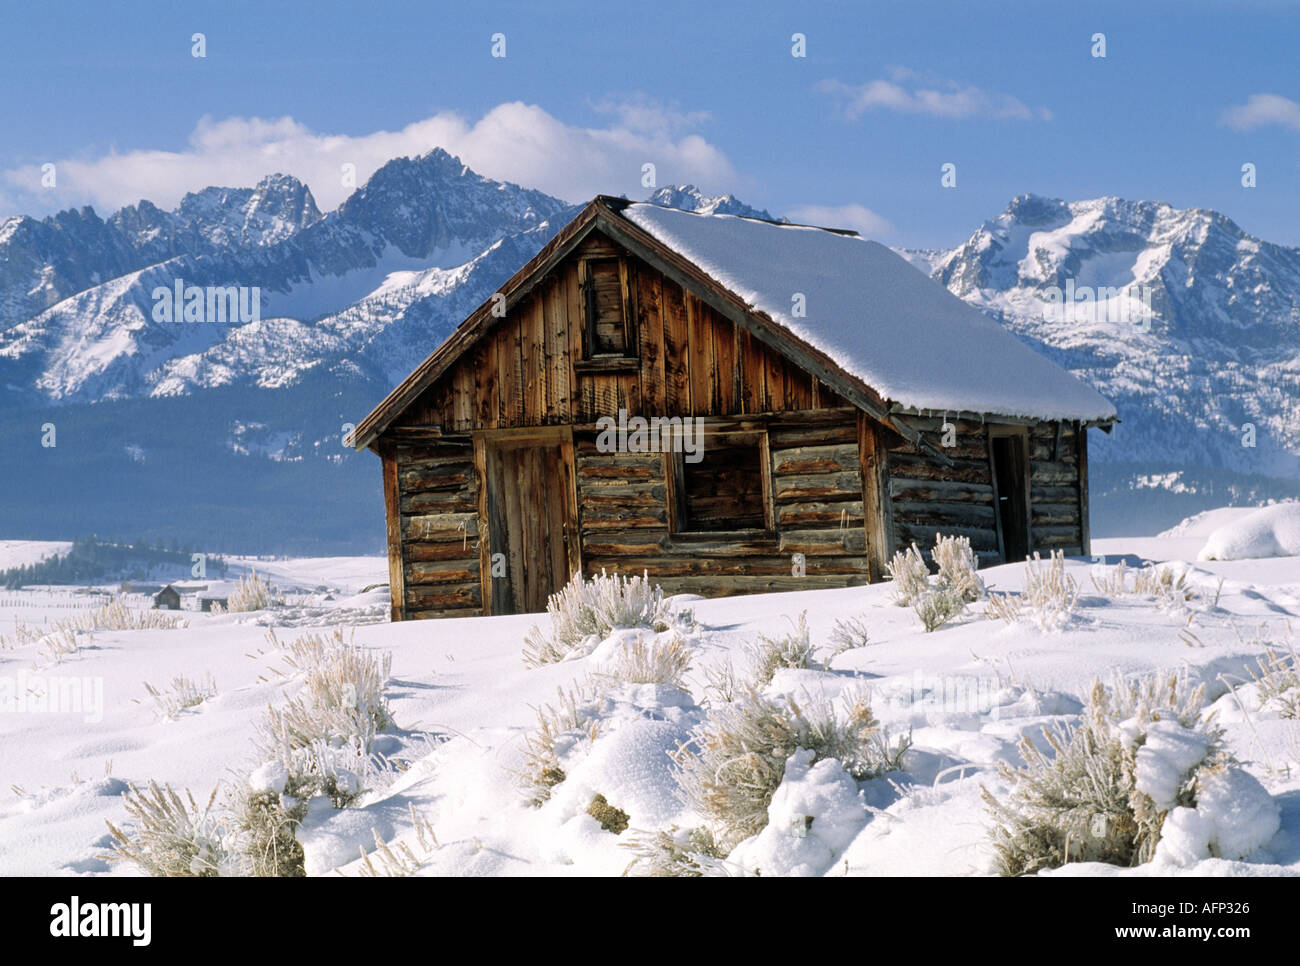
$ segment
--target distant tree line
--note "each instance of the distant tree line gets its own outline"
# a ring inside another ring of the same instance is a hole
[[[95,535],[75,538],[71,548],[66,554],[54,554],[39,562],[0,570],[0,584],[11,591],[32,584],[84,584],[108,579],[147,580],[163,567],[171,571],[178,567],[191,568],[194,549],[190,544],[180,545],[174,537],[167,546],[160,537],[152,541],[142,539],[130,542],[118,539],[104,540]],[[224,557],[210,553],[205,560],[206,574],[224,578],[228,567]]]

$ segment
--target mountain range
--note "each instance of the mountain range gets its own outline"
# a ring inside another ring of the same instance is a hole
[[[308,187],[289,175],[272,174],[252,188],[212,187],[187,195],[172,212],[144,200],[102,219],[91,208],[0,221],[0,442],[11,456],[0,469],[6,537],[64,538],[83,533],[174,538],[224,551],[305,553],[381,549],[377,464],[343,447],[341,435],[579,210],[541,192],[485,178],[439,148],[421,157],[391,160],[332,212],[321,213]],[[1094,532],[1175,520],[1205,506],[1297,494],[1300,489],[1300,251],[1254,239],[1219,212],[1113,198],[1068,202],[1025,194],[950,251],[900,251],[912,264],[1111,397],[1124,421],[1093,450]],[[184,286],[257,286],[261,319],[241,324],[170,325],[153,320],[154,291]],[[1149,311],[1137,324],[1098,313],[1061,312],[1061,293],[1142,291]],[[647,200],[685,210],[773,218],[729,195],[708,196],[692,186],[667,186]]]

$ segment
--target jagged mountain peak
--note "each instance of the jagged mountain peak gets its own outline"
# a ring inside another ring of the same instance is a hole
[[[777,220],[773,215],[765,210],[754,208],[742,202],[730,193],[710,197],[693,184],[669,185],[656,189],[646,200],[650,203],[673,208],[707,214],[726,214],[770,220]]]

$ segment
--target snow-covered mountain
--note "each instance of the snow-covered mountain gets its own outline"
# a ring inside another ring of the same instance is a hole
[[[1028,195],[1015,198],[1003,212],[983,224],[964,245],[947,252],[908,252],[910,259],[957,295],[1001,320],[1008,328],[1096,386],[1117,404],[1124,422],[1109,439],[1099,439],[1096,459],[1174,463],[1277,476],[1300,476],[1300,250],[1274,245],[1250,236],[1223,214],[1203,209],[1176,209],[1163,202],[1135,202],[1114,198],[1069,202]]]
[[[338,427],[380,398],[577,212],[577,207],[540,192],[482,177],[439,148],[420,158],[397,158],[381,168],[337,209],[322,215],[306,185],[287,175],[271,175],[252,188],[209,188],[187,195],[173,212],[143,201],[102,219],[91,209],[0,222],[0,408],[2,437],[26,440],[37,413],[74,423],[93,407],[94,444],[137,463],[145,451],[155,473],[168,461],[141,426],[151,412],[203,423],[203,438],[175,467],[193,473],[211,451],[263,461],[339,458]],[[952,251],[901,252],[916,266],[1106,393],[1118,406],[1124,422],[1094,447],[1094,500],[1181,497],[1167,515],[1194,513],[1200,502],[1299,494],[1300,444],[1300,251],[1254,239],[1218,212],[1109,198],[1071,203],[1022,195]],[[236,287],[258,290],[260,319],[245,323],[166,324],[153,321],[154,291],[177,284]],[[729,195],[710,196],[689,185],[658,188],[648,200],[688,210],[772,218]],[[244,439],[249,425],[277,443],[263,456]],[[102,408],[113,401],[131,406],[131,417],[109,418]],[[1078,301],[1086,290],[1101,301]]]

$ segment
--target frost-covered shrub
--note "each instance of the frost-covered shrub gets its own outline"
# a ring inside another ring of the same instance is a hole
[[[154,703],[156,710],[160,717],[171,719],[187,708],[195,707],[217,694],[217,687],[209,671],[200,679],[191,679],[183,675],[176,675],[165,691],[160,691],[147,682],[143,684]]]
[[[289,666],[304,673],[303,690],[279,708],[270,707],[259,731],[265,758],[275,754],[283,738],[291,749],[307,747],[318,741],[336,744],[358,738],[367,749],[375,734],[391,726],[392,720],[383,691],[391,671],[391,654],[376,654],[344,641],[341,633],[337,630],[330,638],[319,634],[304,635],[287,647]]]
[[[893,598],[898,606],[912,606],[921,594],[925,593],[929,587],[929,570],[917,545],[913,542],[907,551],[897,551],[886,568],[893,582]]]
[[[798,732],[793,717],[785,707],[749,686],[734,701],[714,707],[700,732],[677,752],[678,779],[688,804],[713,826],[724,854],[737,843],[761,830],[767,820],[767,806],[782,777],[786,759],[798,745]]]
[[[258,611],[273,606],[279,602],[274,596],[270,585],[254,570],[241,578],[228,597],[224,610],[229,613]]]
[[[711,824],[719,849],[725,851],[764,828],[770,799],[781,782],[787,760],[797,747],[812,751],[816,760],[835,757],[858,778],[879,774],[897,764],[899,752],[892,752],[862,696],[851,698],[844,713],[836,714],[828,704],[814,702],[806,709],[793,702],[788,706],[765,696],[752,685],[746,686],[733,702],[716,705],[695,737],[675,753],[678,780],[688,804]]]
[[[626,578],[616,573],[608,576],[603,570],[600,575],[589,580],[576,573],[567,585],[548,599],[547,609],[552,624],[549,637],[534,625],[525,639],[524,658],[526,666],[535,667],[568,659],[580,647],[593,646],[615,629],[644,627],[659,631],[667,630],[673,622],[673,616],[664,605],[662,588],[649,582],[646,576]]]
[[[1257,660],[1257,667],[1250,672],[1256,687],[1261,706],[1277,712],[1281,718],[1300,719],[1300,657],[1289,643],[1285,649],[1270,647],[1263,658]]]
[[[1079,595],[1077,581],[1065,572],[1065,560],[1063,551],[1059,550],[1051,552],[1049,560],[1045,564],[1037,551],[1032,558],[1026,561],[1026,575],[1021,596],[1022,603],[1030,608],[1037,623],[1045,629],[1061,626],[1067,622],[1077,607]]]
[[[999,772],[1012,786],[1006,801],[999,801],[985,789],[983,795],[994,821],[992,834],[1001,874],[1020,875],[1073,862],[1092,861],[1132,867],[1155,858],[1166,818],[1173,810],[1198,808],[1198,789],[1225,770],[1246,776],[1241,785],[1259,784],[1239,769],[1223,745],[1221,731],[1210,721],[1200,719],[1205,688],[1191,688],[1183,678],[1161,679],[1152,678],[1128,684],[1118,679],[1111,690],[1095,683],[1079,726],[1042,731],[1050,751],[1042,752],[1025,737],[1019,747],[1026,766],[1017,769],[1000,762]],[[1256,793],[1253,800],[1255,811],[1266,814],[1269,808]]]
[[[977,558],[971,547],[969,539],[965,537],[937,535],[933,556],[938,569],[936,580],[938,586],[955,594],[968,604],[978,600],[984,595],[984,584],[976,572],[978,564]]]
[[[1053,551],[1048,561],[1043,561],[1038,551],[1026,563],[1023,589],[1018,598],[1008,594],[991,594],[985,611],[986,616],[1003,620],[1009,624],[1028,618],[1045,631],[1057,630],[1068,624],[1078,605],[1079,593],[1077,581],[1066,572],[1064,552]]]
[[[579,742],[594,742],[599,732],[600,720],[594,709],[596,697],[590,690],[580,686],[569,690],[557,689],[559,702],[536,709],[539,727],[524,738],[524,764],[519,775],[522,786],[532,805],[539,807],[550,798],[551,790],[567,778],[560,758]]]
[[[629,841],[623,844],[636,855],[622,874],[626,877],[702,877],[708,875],[726,875],[725,855],[719,850],[709,829],[705,828],[682,828],[671,826],[654,832],[631,832]]]
[[[855,617],[836,620],[828,637],[830,652],[826,662],[828,666],[834,658],[848,651],[864,647],[870,643],[868,629],[864,620]]]
[[[980,599],[984,593],[984,584],[976,573],[977,560],[967,537],[946,537],[940,534],[936,538],[933,555],[939,571],[932,584],[929,570],[915,542],[904,552],[896,552],[887,569],[894,582],[893,598],[898,605],[913,607],[927,632],[934,630],[962,612],[968,603]]]
[[[781,668],[807,668],[812,666],[813,652],[805,612],[800,613],[797,620],[793,621],[791,631],[776,637],[760,635],[755,643],[746,646],[745,650],[749,658],[751,679],[758,685],[765,685],[771,682],[777,670]]]
[[[690,646],[682,636],[674,633],[665,637],[653,637],[646,641],[639,633],[634,641],[623,642],[616,658],[604,675],[617,681],[635,684],[657,684],[677,688],[684,688],[684,675],[690,669],[692,653]]]
[[[966,599],[960,591],[946,587],[937,587],[927,591],[916,598],[913,606],[926,632],[932,632],[954,617],[958,616],[966,608]]]
[[[911,745],[911,735],[892,742],[871,711],[868,696],[864,691],[848,691],[836,703],[820,696],[801,700],[790,698],[789,705],[798,729],[800,747],[812,751],[816,760],[835,759],[848,774],[859,781],[878,776],[889,771],[900,770],[903,755]]]
[[[215,789],[205,807],[200,808],[188,790],[183,800],[169,785],[160,786],[151,780],[145,792],[133,786],[123,797],[125,809],[135,823],[127,832],[107,822],[114,844],[108,858],[113,861],[132,861],[152,877],[213,877],[221,875],[230,858],[224,846],[221,824],[212,810],[217,794]]]

